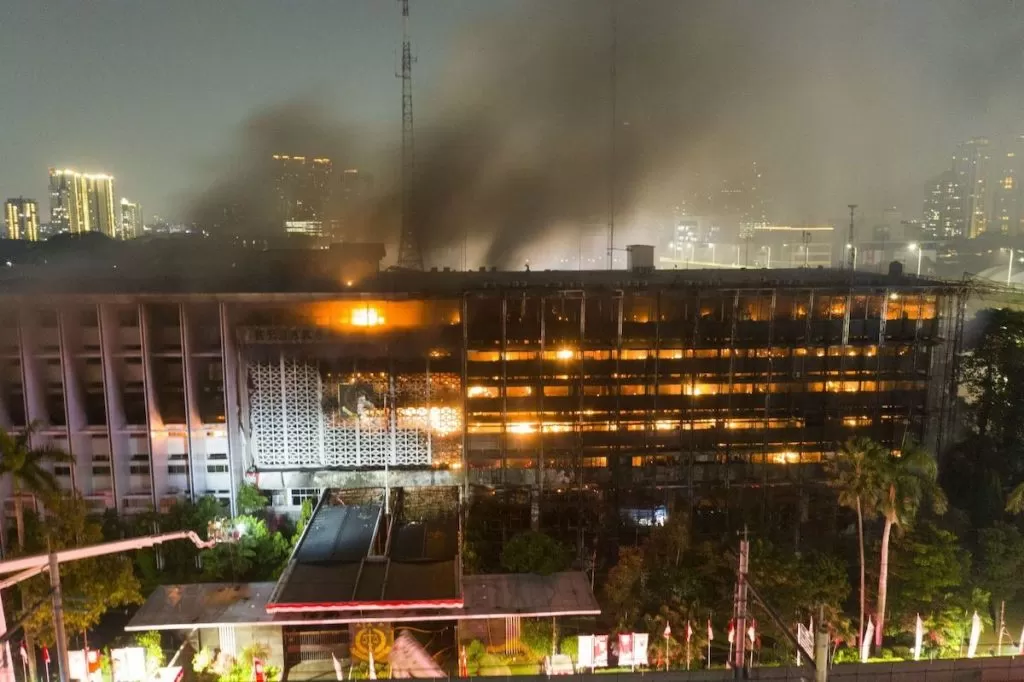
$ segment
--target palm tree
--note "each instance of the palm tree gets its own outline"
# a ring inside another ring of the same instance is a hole
[[[0,428],[0,476],[11,475],[15,506],[18,548],[23,551],[25,547],[25,530],[22,491],[47,500],[58,491],[57,479],[46,467],[47,462],[73,462],[73,457],[68,453],[48,445],[36,447],[32,446],[32,437],[38,430],[38,423],[33,422],[26,427],[20,434],[13,435]],[[29,655],[29,666],[31,679],[37,679],[35,651],[30,633],[25,631],[25,642]]]
[[[74,461],[71,455],[61,450],[48,445],[32,447],[32,437],[38,430],[38,423],[31,423],[20,434],[14,435],[0,429],[0,476],[11,475],[15,506],[18,547],[23,550],[25,543],[24,512],[22,496],[23,491],[44,499],[57,492],[58,487],[57,480],[53,473],[46,468],[46,463],[65,463]]]
[[[841,505],[856,511],[860,568],[859,618],[858,623],[859,632],[858,643],[863,641],[866,604],[866,564],[864,534],[864,516],[873,516],[877,510],[880,478],[880,464],[884,461],[885,451],[879,444],[865,437],[852,438],[844,443],[836,457],[828,461],[827,468],[831,486],[837,490],[838,501]]]
[[[879,510],[884,520],[880,553],[880,565],[876,617],[875,646],[881,648],[884,632],[884,622],[886,607],[889,554],[891,535],[894,526],[907,526],[914,520],[921,504],[930,499],[934,513],[941,514],[945,512],[948,504],[944,493],[937,483],[937,466],[935,458],[930,453],[913,443],[909,443],[900,454],[891,454],[886,457],[881,468],[881,481]]]

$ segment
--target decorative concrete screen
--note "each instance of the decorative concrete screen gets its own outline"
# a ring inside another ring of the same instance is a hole
[[[395,374],[384,372],[322,373],[317,363],[283,357],[277,360],[249,363],[249,412],[255,464],[263,468],[320,468],[349,467],[422,466],[449,459],[462,427],[461,411],[453,398],[462,391],[458,375],[428,372]]]

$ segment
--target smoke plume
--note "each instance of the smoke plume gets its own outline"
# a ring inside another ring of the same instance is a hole
[[[614,211],[619,247],[656,229],[650,216],[666,215],[684,196],[715,191],[721,180],[747,172],[754,161],[766,175],[764,182],[774,220],[819,223],[844,216],[846,203],[858,203],[868,212],[896,204],[912,218],[920,209],[924,180],[945,168],[956,141],[972,136],[1016,133],[1021,109],[1024,6],[1005,3],[843,1],[752,0],[569,0],[520,4],[516,14],[474,26],[446,49],[442,81],[428,88],[415,77],[416,172],[410,216],[425,254],[476,243],[481,265],[516,265],[553,232],[601,232]],[[344,160],[358,158],[380,166],[375,192],[357,210],[348,205],[346,227],[350,239],[388,238],[389,251],[395,253],[400,221],[399,124],[395,111],[394,138],[366,149],[352,143],[362,138],[340,112],[327,113],[305,103],[291,103],[254,117],[242,133],[240,162],[193,205],[193,218],[208,223],[227,207],[256,228],[267,213],[266,194],[269,155],[285,149]]]

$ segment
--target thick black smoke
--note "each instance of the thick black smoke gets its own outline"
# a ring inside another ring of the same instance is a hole
[[[774,0],[567,0],[523,3],[516,15],[474,27],[444,55],[443,82],[429,91],[416,80],[416,179],[411,214],[425,253],[470,239],[487,247],[481,262],[497,265],[517,264],[528,246],[558,230],[606,225],[612,204],[622,233],[643,229],[644,216],[664,212],[684,195],[712,187],[756,163],[765,173],[775,219],[796,222],[841,219],[847,203],[857,202],[868,212],[896,204],[912,216],[920,209],[924,180],[945,167],[956,141],[972,136],[1020,133],[1024,103],[1024,5],[1005,2],[967,3],[951,0],[922,2]],[[343,159],[355,156],[381,164],[398,163],[397,113],[393,140],[374,149],[354,149],[342,114],[311,117],[308,106],[294,104],[255,118],[244,135],[245,167],[196,203],[196,216],[205,221],[227,203],[253,224],[265,213],[265,200],[244,177],[261,175],[262,161],[284,146]],[[388,237],[393,253],[398,234],[400,195],[397,167],[386,167],[374,195],[352,226],[352,238]],[[612,123],[612,45],[615,49],[616,114]]]

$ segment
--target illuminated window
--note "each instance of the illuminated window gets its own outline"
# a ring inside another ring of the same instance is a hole
[[[702,383],[698,383],[694,385],[685,385],[683,388],[684,395],[700,396],[707,395],[716,395],[720,392],[720,388],[718,384]]]
[[[593,385],[586,385],[584,388],[584,395],[589,396],[606,396],[611,394],[611,388],[607,386]]]
[[[646,386],[642,384],[628,384],[620,386],[620,394],[625,396],[634,395],[644,395],[645,393]]]
[[[844,417],[842,421],[844,426],[853,428],[871,426],[873,420],[867,416],[852,416],[848,417]]]
[[[467,361],[488,362],[495,362],[500,360],[500,353],[496,351],[489,351],[469,350],[467,353]]]
[[[600,456],[602,457],[583,457],[583,466],[589,468],[603,468],[607,467],[607,457]]]
[[[554,386],[546,385],[543,389],[544,396],[568,396],[570,393],[568,386]]]
[[[351,324],[355,326],[367,327],[384,325],[385,321],[383,315],[376,308],[368,307],[354,308],[351,312]]]
[[[650,355],[650,351],[644,350],[623,349],[620,356],[622,360],[646,360]]]
[[[494,386],[470,386],[467,390],[467,397],[472,398],[495,398],[499,397],[499,388]]]
[[[513,422],[508,425],[508,429],[509,433],[520,435],[534,434],[536,431],[536,424],[528,422]]]
[[[683,359],[683,349],[660,349],[656,355],[661,359]]]
[[[664,395],[682,395],[682,386],[679,384],[660,384],[658,387],[658,393]]]
[[[532,387],[528,386],[508,386],[506,390],[506,395],[509,397],[528,397],[532,395],[533,391]]]
[[[612,357],[612,351],[608,350],[588,350],[583,352],[583,358],[587,360],[610,360]]]

